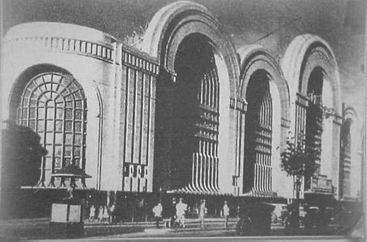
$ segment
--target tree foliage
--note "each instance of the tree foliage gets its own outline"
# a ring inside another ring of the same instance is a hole
[[[282,160],[281,165],[282,170],[286,172],[290,176],[296,176],[297,178],[306,177],[311,177],[315,172],[319,166],[318,162],[320,155],[320,147],[316,145],[311,146],[306,143],[306,139],[304,134],[300,134],[298,138],[294,142],[294,138],[287,141],[287,147],[285,151],[281,155]]]

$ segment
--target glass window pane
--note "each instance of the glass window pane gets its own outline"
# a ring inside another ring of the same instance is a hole
[[[54,118],[54,108],[52,107],[47,107],[47,117],[48,119],[53,118]]]
[[[75,132],[81,132],[81,122],[75,122]]]
[[[76,157],[80,157],[81,153],[81,151],[80,147],[74,147],[74,156]]]
[[[72,151],[71,146],[65,146],[65,154],[64,152],[65,157],[71,157],[71,153]]]
[[[65,124],[65,131],[72,131],[72,121],[66,121]]]
[[[79,157],[75,157],[74,160],[74,165],[79,166],[80,162],[80,158]]]
[[[76,91],[78,88],[75,84],[75,82],[74,82],[70,84],[69,88],[71,91],[72,92]]]
[[[75,145],[81,145],[81,142],[82,138],[81,137],[83,136],[76,134],[75,135]]]
[[[55,130],[57,132],[62,132],[63,121],[61,120],[57,120],[55,123],[55,127],[56,125]]]
[[[56,146],[55,147],[55,156],[57,157],[61,157],[62,155],[62,146],[58,145]]]
[[[46,144],[46,147],[45,147],[47,151],[47,156],[52,156],[53,148],[52,144]]]
[[[52,144],[53,142],[54,134],[52,133],[46,133],[46,144]]]
[[[72,109],[68,109],[70,108],[66,109],[65,116],[66,119],[72,119]]]
[[[30,114],[29,118],[32,118],[30,119],[35,118],[36,114],[36,109],[34,108],[29,108],[29,116]]]
[[[56,106],[60,107],[63,107],[64,103],[63,105],[63,99],[61,95],[58,95],[56,99],[55,98],[55,102],[59,105]]]
[[[82,101],[75,101],[75,104],[76,108],[82,108]]]
[[[63,144],[63,133],[55,133],[55,144]]]
[[[65,97],[66,96],[69,94],[69,90],[67,88],[63,90],[61,94]]]
[[[66,103],[66,107],[71,108],[73,107],[73,105],[72,101],[67,101]]]
[[[65,163],[65,166],[71,164],[70,160],[71,162],[71,159],[70,158],[66,158],[64,159]]]
[[[36,88],[33,92],[33,96],[38,97],[41,95],[42,91],[38,88]]]
[[[47,83],[45,86],[46,89],[48,90],[52,90],[52,88],[51,83]]]
[[[22,126],[27,126],[27,121],[26,120],[22,120]]]
[[[80,110],[76,110],[75,113],[75,119],[77,120],[81,120],[82,118],[82,111]]]
[[[48,75],[43,75],[43,77],[42,75],[44,82],[48,83],[46,82],[51,82],[51,74],[46,74]]]
[[[53,77],[52,82],[56,83],[60,83],[61,76],[59,75],[55,75],[54,73]]]
[[[45,85],[43,84],[41,85],[39,85],[39,89],[42,93],[46,91]]]
[[[54,129],[54,121],[52,120],[47,120],[47,129],[46,127],[47,131],[53,131]]]
[[[68,101],[72,101],[73,100],[72,95],[69,95],[65,97],[65,100]]]
[[[43,119],[45,115],[44,110],[44,108],[43,107],[39,107],[38,110],[38,117],[39,119]]]
[[[71,145],[73,141],[73,135],[71,134],[65,134],[65,144],[67,145]]]
[[[55,157],[55,168],[58,169],[62,167],[61,158],[62,157]]]
[[[81,99],[81,95],[80,95],[79,91],[75,92],[74,95],[75,99]]]
[[[39,131],[37,132],[43,132],[44,130],[44,121],[42,120],[38,120],[37,124],[38,124],[37,130]]]
[[[57,108],[56,111],[56,119],[63,119],[63,115],[64,111],[62,108]]]

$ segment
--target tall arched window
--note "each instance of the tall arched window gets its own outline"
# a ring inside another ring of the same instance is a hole
[[[48,72],[42,73],[32,78],[26,85],[23,91],[19,105],[17,109],[17,124],[23,126],[27,126],[40,136],[40,144],[47,150],[47,154],[42,158],[41,169],[40,184],[44,185],[45,181],[51,181],[51,173],[69,164],[74,164],[84,169],[85,157],[86,114],[87,109],[86,100],[83,90],[79,83],[71,76],[55,72]]]
[[[251,192],[256,195],[272,195],[272,166],[271,162],[272,156],[272,121],[273,111],[272,100],[269,87],[269,78],[265,72],[256,72],[251,78],[246,93],[246,99],[248,103],[247,117],[246,120],[245,142],[246,150],[244,170],[244,193]]]

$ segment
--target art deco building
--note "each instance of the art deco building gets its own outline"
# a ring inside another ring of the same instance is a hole
[[[2,111],[3,129],[12,126],[26,127],[29,132],[39,137],[39,143],[47,152],[41,159],[31,182],[21,183],[22,188],[51,190],[64,189],[71,181],[53,176],[57,171],[72,163],[90,175],[90,179],[76,179],[77,189],[147,194],[156,193],[228,196],[247,198],[258,198],[260,202],[294,198],[293,179],[281,170],[281,153],[285,151],[287,139],[304,134],[308,141],[321,147],[320,166],[317,173],[306,186],[302,194],[326,193],[338,199],[351,195],[350,190],[351,143],[355,112],[351,109],[342,109],[340,78],[337,59],[331,46],[322,38],[313,34],[301,33],[290,41],[284,53],[276,53],[260,45],[243,43],[242,47],[236,49],[231,36],[226,33],[218,19],[203,5],[185,0],[166,5],[156,12],[142,34],[135,37],[128,43],[98,30],[73,24],[50,22],[33,22],[20,24],[11,28],[4,38],[2,70]],[[322,126],[322,131],[316,132],[314,127]],[[3,163],[2,180],[6,178]]]

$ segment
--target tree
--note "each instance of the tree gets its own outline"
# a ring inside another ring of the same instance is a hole
[[[296,224],[292,224],[292,226],[297,227],[299,226],[298,218],[299,216],[299,206],[300,192],[303,178],[311,178],[319,167],[318,162],[320,158],[320,145],[314,144],[307,142],[306,136],[301,132],[295,141],[294,138],[288,140],[286,149],[281,155],[281,166],[282,170],[286,172],[288,176],[291,176],[295,178],[296,200],[295,208]]]

